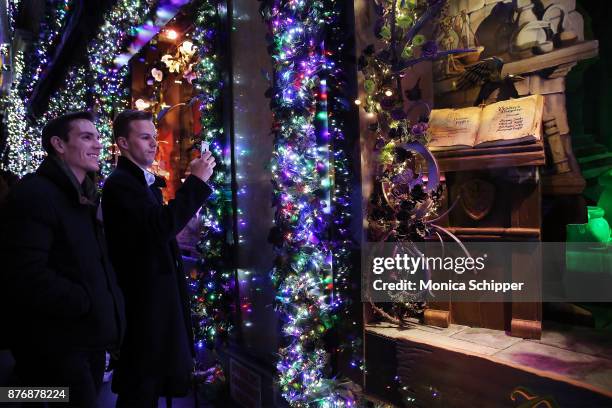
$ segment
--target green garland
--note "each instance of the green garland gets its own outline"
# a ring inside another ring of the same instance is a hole
[[[7,140],[5,148],[2,154],[2,167],[18,175],[22,175],[34,171],[45,156],[40,140],[42,125],[27,117],[27,107],[32,93],[42,74],[47,67],[67,22],[72,9],[73,0],[47,0],[45,4],[45,11],[43,15],[38,39],[28,48],[27,52],[18,51],[14,57],[13,83],[8,96],[3,102],[7,113]],[[15,14],[18,8],[19,2],[9,2],[9,16],[11,31],[13,27]]]
[[[96,125],[101,136],[101,141],[103,148],[101,156],[102,164],[101,174],[106,177],[112,169],[112,123],[115,113],[130,107],[129,88],[127,81],[129,72],[127,64],[118,69],[115,64],[115,59],[135,34],[135,28],[142,24],[155,9],[159,0],[119,0],[105,16],[104,21],[97,35],[88,46],[88,64],[93,80],[92,92],[94,105],[97,109],[98,116]]]
[[[325,336],[337,321],[339,312],[347,302],[341,293],[335,291],[333,260],[338,243],[330,240],[333,187],[333,154],[330,143],[330,124],[335,137],[340,132],[339,123],[331,120],[334,113],[329,111],[328,98],[328,77],[343,74],[335,71],[334,62],[324,44],[330,28],[340,23],[339,4],[335,1],[308,1],[268,0],[262,2],[262,14],[269,28],[269,46],[273,69],[273,84],[268,92],[274,117],[273,132],[275,139],[271,166],[274,186],[275,225],[269,237],[277,252],[272,278],[277,290],[277,304],[283,324],[282,329],[284,336],[277,364],[279,386],[283,396],[292,407],[340,407],[353,406],[355,398],[351,391],[332,378]],[[345,256],[337,253],[337,260]],[[347,271],[340,270],[341,278]],[[340,287],[347,284],[341,281]]]
[[[214,191],[207,204],[203,207],[201,217],[201,236],[197,248],[201,256],[198,263],[199,268],[195,276],[191,276],[189,281],[192,291],[192,314],[195,327],[196,344],[200,347],[214,348],[219,340],[224,341],[232,328],[231,319],[233,304],[234,276],[230,268],[232,211],[232,199],[230,165],[231,161],[229,139],[223,131],[221,112],[221,91],[224,84],[221,78],[221,67],[219,38],[221,21],[218,13],[219,1],[200,1],[196,11],[196,30],[193,36],[194,43],[198,48],[200,58],[194,69],[198,76],[193,82],[200,107],[200,119],[201,131],[194,143],[197,147],[203,142],[207,143],[217,162],[212,179],[208,182]]]

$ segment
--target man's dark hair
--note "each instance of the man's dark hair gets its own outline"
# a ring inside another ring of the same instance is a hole
[[[117,115],[113,123],[113,134],[114,142],[116,143],[119,137],[127,137],[129,133],[130,128],[130,124],[132,121],[145,120],[152,120],[153,116],[151,112],[136,110],[125,110]]]
[[[62,115],[51,120],[45,125],[42,131],[42,148],[50,155],[56,155],[56,152],[51,143],[51,139],[53,136],[57,136],[68,143],[68,134],[71,128],[71,124],[73,121],[82,119],[95,122],[95,117],[91,112],[83,111],[78,111]]]

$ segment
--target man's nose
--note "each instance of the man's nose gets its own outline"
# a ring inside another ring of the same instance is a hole
[[[103,149],[103,145],[101,143],[99,139],[96,139],[95,141],[94,148],[99,149],[99,150]]]

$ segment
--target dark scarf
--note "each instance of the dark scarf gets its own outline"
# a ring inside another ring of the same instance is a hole
[[[95,183],[88,173],[81,184],[79,183],[73,172],[65,162],[56,156],[49,156],[53,163],[55,163],[67,178],[72,186],[78,194],[78,199],[81,204],[97,205],[99,199],[99,195]]]

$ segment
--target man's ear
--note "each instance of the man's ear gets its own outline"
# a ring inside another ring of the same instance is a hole
[[[123,150],[128,150],[128,145],[127,141],[125,137],[119,137],[118,139],[117,137],[117,142],[116,142],[119,148]]]
[[[64,154],[65,152],[65,141],[60,138],[61,137],[56,136],[52,136],[50,140],[51,146],[55,149],[58,154]]]

